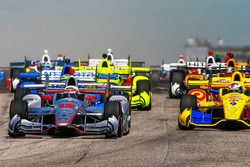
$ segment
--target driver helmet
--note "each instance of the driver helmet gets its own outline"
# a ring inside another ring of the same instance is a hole
[[[108,48],[107,51],[108,54],[113,54],[112,49],[110,48]]]
[[[215,54],[216,59],[217,58],[220,58],[220,52],[218,50]]]
[[[45,52],[42,54],[47,55],[48,55],[48,50],[45,49],[43,52]]]
[[[209,50],[208,53],[209,56],[213,56],[214,54],[215,53],[211,50]]]
[[[230,88],[231,92],[243,93],[241,92],[243,92],[243,88],[242,88],[241,84],[237,83],[232,83],[229,88]]]

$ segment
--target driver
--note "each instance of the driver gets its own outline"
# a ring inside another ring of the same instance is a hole
[[[229,87],[230,91],[233,92],[242,93],[243,92],[243,88],[242,88],[241,84],[237,83],[232,83]]]
[[[109,63],[112,65],[114,65],[114,58],[113,54],[112,49],[108,48],[110,49],[107,49],[107,60],[111,62]]]

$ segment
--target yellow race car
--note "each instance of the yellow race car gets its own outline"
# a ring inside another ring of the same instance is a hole
[[[152,102],[152,94],[150,80],[150,68],[142,67],[132,67],[133,76],[132,81],[132,86],[133,94],[131,103],[131,107],[134,108],[141,110],[151,110]]]
[[[225,128],[246,127],[250,127],[250,90],[248,85],[240,81],[232,81],[228,86],[228,87],[217,89],[210,88],[205,90],[203,89],[194,89],[188,92],[188,94],[183,95],[181,99],[178,117],[178,125],[179,129],[184,130],[188,130],[193,129],[196,127],[220,127]]]

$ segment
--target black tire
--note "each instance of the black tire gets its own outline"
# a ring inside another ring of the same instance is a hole
[[[130,133],[131,123],[131,119],[130,122],[127,123],[127,125],[126,132],[122,135],[128,135]]]
[[[104,110],[104,114],[103,119],[106,120],[110,117],[114,115],[119,121],[118,131],[117,133],[117,137],[122,137],[123,135],[123,118],[121,109],[121,105],[120,102],[116,101],[108,101],[105,105]],[[115,137],[109,134],[106,134],[106,137]]]
[[[195,89],[200,89],[200,85],[192,85],[188,86],[188,91]]]
[[[171,70],[170,75],[170,81],[173,83],[177,82],[178,83],[183,83],[185,79],[185,72],[181,70]]]
[[[122,94],[129,102],[129,94],[125,93],[126,94]]]
[[[179,97],[174,95],[173,96],[172,89],[172,85],[177,82],[178,83],[181,85],[184,85],[185,75],[185,71],[181,70],[171,70],[170,72],[170,76],[169,91],[169,97],[172,98]]]
[[[152,71],[150,76],[150,80],[155,83],[159,82],[160,78],[160,71]]]
[[[22,99],[26,94],[25,89],[19,87],[19,88],[16,89],[14,96],[14,100],[22,100]]]
[[[185,95],[182,95],[180,102],[180,109],[181,113],[185,108],[187,108],[197,109],[197,100],[196,96],[187,94],[183,94]]]
[[[137,81],[136,85],[137,83],[137,94],[139,94],[144,91],[148,93],[151,91],[150,82],[149,80],[141,80]]]
[[[10,111],[9,115],[10,119],[14,117],[17,113],[21,118],[26,118],[27,116],[27,111],[28,105],[27,107],[27,102],[19,100],[12,100],[11,103],[10,107]]]
[[[182,125],[179,121],[179,119],[178,122],[178,128],[181,130],[193,130],[195,127],[192,125],[187,126],[189,127]],[[189,117],[189,119],[190,119],[190,118]],[[187,119],[187,121],[188,121],[188,120]]]
[[[109,102],[105,103],[104,112],[103,119],[106,120],[110,117],[114,115],[118,120],[119,118],[119,114],[121,107],[120,102],[116,101],[107,101]]]
[[[226,88],[222,89],[222,96],[227,94],[228,93],[228,89],[224,89]]]
[[[123,135],[123,116],[119,114],[119,123],[117,135],[118,137],[122,137]]]
[[[79,93],[78,98],[80,101],[84,101],[85,97],[85,94],[80,94]]]
[[[246,96],[250,96],[250,89],[246,89],[244,93]]]
[[[169,98],[173,98],[174,97],[172,93],[172,86],[171,88],[172,83],[170,81],[169,86],[169,91],[168,89],[169,97]]]
[[[142,111],[150,111],[152,107],[152,98],[150,96],[150,102],[149,106],[148,106],[144,108],[139,109]]]
[[[152,88],[157,87],[158,83],[160,80],[160,72],[158,71],[152,71],[151,75],[150,76],[150,80]]]

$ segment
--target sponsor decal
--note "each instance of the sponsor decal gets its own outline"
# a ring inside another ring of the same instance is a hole
[[[206,92],[204,90],[198,89],[194,89],[190,91],[189,90],[188,94],[193,95],[195,95],[196,96],[198,101],[204,101],[206,98]]]

